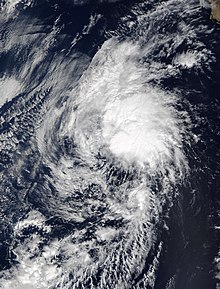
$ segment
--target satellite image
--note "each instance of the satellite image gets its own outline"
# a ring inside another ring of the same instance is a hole
[[[220,51],[220,0],[28,0],[0,0],[0,240],[0,289],[220,289]]]

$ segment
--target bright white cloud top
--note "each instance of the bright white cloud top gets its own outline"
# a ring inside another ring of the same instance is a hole
[[[199,69],[201,62],[205,60],[208,67],[211,57],[199,42],[200,53],[193,52],[183,53],[171,58],[168,66],[162,60],[165,54],[162,48],[166,48],[169,55],[186,39],[195,39],[197,33],[182,21],[178,27],[178,35],[162,31],[151,35],[153,26],[158,27],[157,19],[163,19],[164,15],[178,13],[186,4],[191,7],[190,11],[197,9],[193,1],[183,1],[169,0],[144,14],[142,5],[136,6],[133,12],[134,19],[124,18],[116,34],[122,37],[113,36],[109,33],[106,40],[89,63],[88,56],[74,50],[75,39],[72,43],[72,57],[61,54],[52,59],[42,80],[33,91],[39,104],[46,93],[48,101],[42,104],[41,118],[36,121],[31,142],[33,149],[39,155],[38,164],[42,170],[38,176],[41,181],[32,184],[29,196],[37,199],[39,206],[46,214],[32,210],[15,225],[14,238],[18,241],[11,246],[17,261],[11,268],[1,273],[0,289],[47,289],[51,288],[74,289],[130,289],[139,289],[148,286],[153,289],[163,244],[160,240],[160,230],[165,227],[163,218],[164,206],[168,214],[177,193],[177,187],[187,179],[188,163],[184,150],[184,146],[190,138],[190,119],[181,104],[181,91],[170,91],[161,85],[160,81],[168,75],[174,76],[180,73],[180,69]],[[60,31],[55,23],[53,28],[46,38],[41,32],[40,37],[30,33],[31,53],[21,72],[22,80],[29,82],[29,72],[44,65],[49,50]],[[53,216],[60,221],[60,226],[68,224],[71,228],[68,232],[60,237],[53,237]],[[0,81],[0,87],[7,92],[10,99],[21,90],[20,84],[13,79],[5,81],[7,86],[12,82],[14,88],[7,91]],[[19,39],[21,46],[28,45],[27,40],[12,33],[12,37],[7,49],[14,47]],[[96,16],[84,30],[87,34],[100,16]],[[146,268],[146,260],[150,253],[152,257],[150,265]],[[10,11],[15,5],[18,1],[9,1]],[[143,278],[133,286],[133,279]],[[130,37],[123,36],[124,31],[129,31]],[[31,233],[25,234],[31,228]]]

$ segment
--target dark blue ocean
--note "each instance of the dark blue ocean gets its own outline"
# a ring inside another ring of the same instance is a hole
[[[209,289],[220,288],[219,214],[220,166],[220,25],[210,19],[210,6],[209,2],[185,0],[113,1],[35,0],[5,0],[0,2],[0,219],[0,289],[82,289]]]

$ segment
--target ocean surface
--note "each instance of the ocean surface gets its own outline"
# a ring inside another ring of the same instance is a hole
[[[108,1],[52,0],[1,0],[0,5],[0,229],[0,289],[220,289],[220,225],[219,221],[220,209],[220,25],[210,20],[210,5],[208,1],[185,0]]]

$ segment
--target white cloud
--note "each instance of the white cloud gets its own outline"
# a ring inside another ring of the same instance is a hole
[[[0,107],[4,105],[7,101],[10,101],[22,91],[22,85],[18,80],[13,77],[8,77],[4,76],[6,77],[0,78]]]

